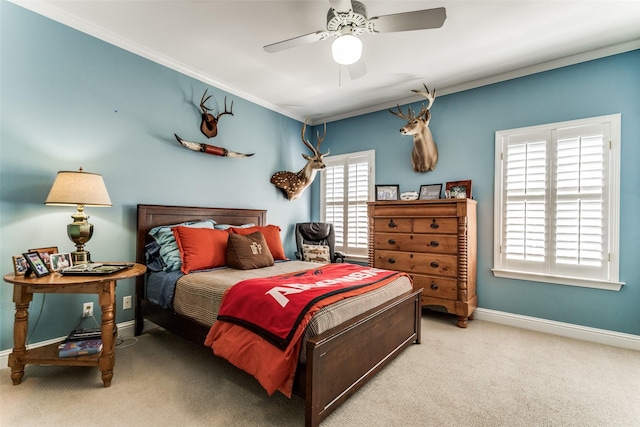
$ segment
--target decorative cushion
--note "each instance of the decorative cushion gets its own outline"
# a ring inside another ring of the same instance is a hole
[[[175,226],[173,231],[179,250],[182,261],[181,270],[183,273],[188,274],[193,271],[225,266],[226,262],[226,256],[227,242],[229,235],[226,231],[206,228],[191,228],[184,226]]]
[[[213,229],[216,222],[213,220],[205,220],[203,221],[195,221],[163,226],[154,227],[149,231],[149,235],[160,245],[160,256],[166,265],[163,267],[164,271],[180,270],[182,261],[181,260],[179,249],[171,227],[182,226],[196,228],[204,228]]]
[[[265,267],[274,265],[274,259],[270,251],[264,236],[261,232],[255,232],[247,235],[235,234],[228,234],[228,239],[226,257],[228,266],[240,270],[245,270]]]
[[[325,245],[316,245],[302,244],[303,254],[303,261],[322,263],[331,263],[330,250],[329,246]]]
[[[243,228],[239,228],[233,227],[229,229],[231,233],[245,235],[254,233],[258,231],[262,233],[265,239],[274,260],[287,260],[280,235],[281,227],[274,225],[268,225],[266,226],[258,226]]]

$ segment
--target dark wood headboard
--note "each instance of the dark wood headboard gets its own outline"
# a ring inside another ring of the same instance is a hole
[[[209,219],[213,219],[219,224],[223,224],[240,225],[249,223],[253,223],[260,226],[266,225],[266,210],[248,209],[218,208],[175,206],[153,205],[138,204],[137,209],[136,261],[136,262],[144,264],[145,260],[144,252],[145,246],[149,241],[150,237],[148,233],[154,227],[162,225],[171,225],[189,221]]]
[[[148,233],[154,226],[171,225],[189,221],[212,219],[220,224],[240,225],[250,223],[261,226],[266,225],[266,210],[250,209],[220,208],[195,207],[179,206],[150,205],[138,204],[137,209],[136,259],[137,263],[145,264],[145,246],[151,239]],[[144,287],[145,275],[136,277],[136,335],[142,332],[142,322],[141,301],[144,297]]]

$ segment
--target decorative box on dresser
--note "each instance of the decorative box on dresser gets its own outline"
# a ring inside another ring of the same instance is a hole
[[[477,266],[476,209],[477,201],[470,199],[440,199],[432,200],[368,202],[369,233],[368,252],[369,265],[374,267],[408,272],[412,278],[414,290],[423,289],[421,304],[425,306],[441,306],[449,312],[458,316],[457,325],[462,328],[467,327],[467,320],[473,320],[473,313],[477,307],[476,278]]]

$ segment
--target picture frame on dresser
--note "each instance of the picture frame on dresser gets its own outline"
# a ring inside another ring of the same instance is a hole
[[[472,199],[472,180],[463,180],[461,181],[452,181],[446,183],[446,191],[450,192],[450,198],[465,198]]]
[[[442,188],[442,184],[431,184],[427,185],[420,185],[419,198],[421,200],[431,200],[440,199],[441,192]]]
[[[399,200],[399,185],[376,185],[376,201],[392,201]]]

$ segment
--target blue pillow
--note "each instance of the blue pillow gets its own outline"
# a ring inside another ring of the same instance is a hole
[[[215,228],[218,229],[222,230],[226,230],[230,228],[248,228],[253,227],[256,225],[252,223],[248,223],[248,224],[239,225],[219,224],[214,225]]]
[[[149,233],[160,246],[160,255],[165,264],[163,270],[167,272],[176,270],[180,270],[182,263],[178,246],[171,228],[178,225],[196,228],[206,228],[213,229],[216,223],[214,220],[205,220],[203,221],[194,221],[171,225],[160,226],[152,228]]]

